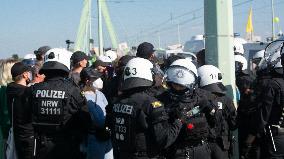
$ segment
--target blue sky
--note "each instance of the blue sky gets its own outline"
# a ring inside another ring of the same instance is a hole
[[[0,18],[1,22],[0,29],[0,58],[6,58],[15,53],[20,55],[21,57],[28,53],[32,53],[37,48],[44,45],[49,45],[53,47],[66,47],[65,39],[75,40],[79,23],[83,0],[1,0]],[[160,29],[161,46],[178,43],[177,28],[180,23],[181,42],[188,40],[192,35],[203,34],[203,0],[107,0],[108,5],[113,24],[120,42],[128,41],[131,44],[147,41],[152,42],[157,48],[158,42],[158,32]],[[249,8],[253,5],[253,21],[255,34],[265,37],[271,35],[271,23],[270,0],[233,0],[234,8],[234,32],[238,32],[244,36]],[[275,15],[280,18],[279,26],[284,30],[284,14],[283,10],[284,4],[284,0],[275,0]],[[93,15],[93,31],[97,29],[96,1],[94,0],[92,5]],[[104,33],[106,46],[110,46],[110,41],[105,29]],[[96,33],[93,33],[96,44],[97,40]],[[278,24],[276,24],[276,30],[278,30]]]

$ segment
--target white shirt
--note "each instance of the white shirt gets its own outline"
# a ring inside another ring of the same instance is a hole
[[[97,104],[99,106],[100,106],[104,113],[105,116],[106,114],[105,108],[108,104],[108,102],[104,94],[100,91],[96,90],[96,93],[95,93],[92,91],[88,91],[84,92],[84,94],[87,100],[90,100]]]

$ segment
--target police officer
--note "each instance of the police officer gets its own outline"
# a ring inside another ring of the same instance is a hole
[[[267,67],[267,62],[264,57],[264,54],[265,50],[260,50],[253,56],[253,60],[252,61],[254,65],[254,70],[256,77],[253,83],[253,100],[254,98],[253,104],[251,110],[251,115],[254,119],[253,115],[254,116],[259,108],[258,107],[258,102],[255,98],[260,96],[263,90],[264,87],[265,89],[271,78],[269,71]],[[261,138],[261,134],[257,134],[253,133],[256,131],[250,128],[248,132],[249,134],[244,142],[241,152],[240,156],[243,158],[250,158],[259,159],[261,154],[260,155]],[[249,126],[249,127],[253,127],[254,123],[253,121],[249,122],[248,123],[253,126]],[[250,135],[252,134],[256,135]]]
[[[65,49],[55,48],[50,50],[45,54],[43,67],[41,68],[40,73],[43,73],[46,77],[44,82],[36,84],[30,87],[30,96],[29,100],[32,107],[33,123],[35,131],[35,145],[34,154],[36,158],[41,159],[76,159],[80,158],[79,147],[80,139],[89,126],[91,120],[87,108],[85,98],[80,93],[80,89],[75,85],[73,81],[67,79],[70,70],[70,57],[73,54]]]
[[[208,122],[206,117],[212,110],[206,97],[209,92],[202,90],[197,88],[197,83],[198,79],[196,66],[192,62],[187,59],[180,59],[173,62],[166,72],[166,79],[167,85],[169,89],[164,93],[160,95],[159,99],[165,104],[170,115],[170,120],[176,116],[181,116],[184,123],[183,127],[176,142],[166,150],[164,154],[166,158],[171,159],[210,159],[210,151],[209,147],[207,143],[207,139],[209,134],[209,127]]]
[[[211,128],[210,130],[209,143],[212,153],[212,159],[228,159],[229,155],[228,151],[232,143],[231,138],[232,140],[231,131],[237,128],[236,120],[237,114],[236,109],[231,99],[226,96],[226,89],[222,82],[222,75],[219,69],[212,65],[204,65],[198,68],[198,74],[200,78],[200,86],[201,88],[211,92],[212,94],[210,98],[214,99],[215,103],[214,114],[212,119],[209,123]]]
[[[270,79],[269,71],[267,67],[267,62],[264,57],[264,54],[265,50],[260,50],[262,51],[258,51],[253,57],[253,61],[252,59],[254,65],[255,65],[254,69],[256,76],[256,78],[254,82],[254,92],[257,93],[258,93],[258,90],[256,89],[263,87],[265,84],[266,86],[266,79]]]
[[[283,67],[281,63],[282,59],[281,58],[281,50],[283,52],[283,46],[284,40],[279,40],[271,43],[266,49],[265,54],[268,56],[265,56],[268,63],[268,67],[270,71],[271,79],[268,81],[266,86],[262,89],[262,93],[257,97],[258,106],[258,110],[255,119],[256,130],[256,134],[265,134],[262,137],[262,142],[263,144],[261,148],[261,153],[262,153],[261,157],[267,159],[276,159],[284,157],[284,92],[283,90],[284,86],[283,71]]]
[[[247,69],[247,61],[244,56],[240,55],[235,55],[236,84],[240,93],[240,99],[238,102],[238,121],[239,129],[238,133],[239,137],[239,146],[240,150],[242,150],[244,145],[245,140],[248,135],[250,127],[248,123],[248,121],[250,121],[252,116],[251,115],[252,112],[254,107],[253,106],[253,79],[249,74],[248,70]]]
[[[146,90],[150,88],[153,84],[153,77],[154,75],[152,71],[154,65],[148,60],[136,57],[130,60],[125,67],[124,72],[124,80],[122,84],[122,94],[115,103],[107,107],[108,124],[110,124],[112,135],[113,146],[115,158],[119,159],[150,158],[157,157],[160,152],[160,150],[172,144],[176,139],[180,130],[182,125],[181,121],[177,117],[170,125],[168,122],[168,116],[164,109],[164,105],[159,101],[146,93]]]

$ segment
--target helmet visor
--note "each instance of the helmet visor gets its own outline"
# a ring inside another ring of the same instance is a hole
[[[202,88],[208,91],[216,93],[225,94],[226,94],[227,89],[226,88],[221,82],[217,82],[219,83],[215,83],[207,85],[203,87]]]
[[[25,59],[21,62],[27,66],[33,67],[36,63],[36,60],[34,59]]]
[[[197,82],[197,78],[195,74],[190,70],[189,70],[186,68],[178,66],[171,66],[166,72],[165,76],[166,82],[170,82],[178,84],[186,87],[190,89],[195,87],[193,86],[195,86]]]
[[[273,62],[272,57],[274,57],[274,55],[281,52],[282,49],[283,51],[284,40],[277,40],[272,42],[266,47],[264,55],[265,60],[269,62],[269,63]]]

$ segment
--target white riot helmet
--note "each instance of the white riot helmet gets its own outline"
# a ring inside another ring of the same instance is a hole
[[[189,60],[185,59],[179,59],[172,63],[168,69],[167,69],[165,78],[167,83],[173,83],[181,85],[193,90],[198,82],[198,78],[196,66]]]
[[[245,57],[241,55],[235,55],[235,68],[236,72],[239,72],[247,70],[247,61]]]
[[[234,38],[233,44],[234,46],[234,53],[237,54],[242,54],[243,56],[244,52],[244,49],[243,44],[244,44],[247,42],[240,38]]]
[[[200,81],[199,80],[200,87],[211,92],[220,93],[225,95],[226,89],[222,82],[222,74],[220,70],[216,67],[212,65],[204,65],[200,67],[199,66],[198,71],[197,69],[198,73]]]
[[[52,48],[54,49],[50,49],[47,53],[46,51],[44,58],[44,63],[40,71],[41,72],[51,70],[60,70],[64,71],[68,73],[70,70],[70,59],[73,53],[63,48]]]
[[[111,60],[111,61],[115,61],[117,58],[117,53],[115,51],[109,50],[105,52],[105,55],[109,57]]]
[[[27,65],[25,66],[33,67],[35,65],[36,61],[36,55],[34,54],[26,54],[24,57],[23,61],[22,59],[23,64]]]
[[[192,62],[191,60],[187,59],[179,59],[175,61],[169,66],[181,66],[186,68],[190,70],[197,76],[198,76],[197,72],[197,68],[196,67]]]
[[[148,87],[153,85],[153,65],[149,60],[142,58],[137,57],[132,59],[126,64],[126,65],[124,69],[124,79],[122,85],[122,90],[128,90],[133,88],[144,87]]]

